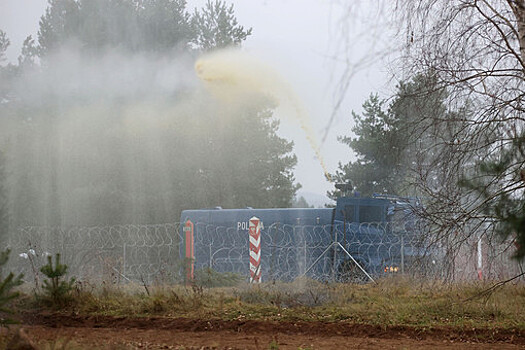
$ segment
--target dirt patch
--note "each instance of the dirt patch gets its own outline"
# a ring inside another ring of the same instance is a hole
[[[143,329],[87,328],[68,327],[64,328],[53,328],[42,326],[26,326],[26,333],[36,342],[40,344],[49,342],[59,345],[70,341],[73,349],[81,348],[118,349],[126,348],[141,349],[284,349],[382,349],[450,349],[454,348],[471,349],[520,349],[521,345],[497,343],[499,344],[476,343],[430,340],[419,340],[404,338],[395,338],[387,339],[363,337],[331,336],[320,336],[303,334],[257,333],[239,333],[232,331],[190,332],[167,330]]]
[[[335,323],[315,322],[285,322],[250,320],[213,320],[157,317],[144,317],[138,318],[103,316],[81,316],[56,313],[24,314],[23,319],[27,333],[37,341],[48,341],[56,338],[71,339],[80,344],[90,344],[99,347],[122,345],[126,347],[166,348],[189,347],[200,348],[267,349],[272,342],[279,345],[279,349],[312,348],[316,349],[359,348],[380,349],[401,348],[440,348],[460,345],[464,348],[506,348],[510,349],[525,348],[525,331],[517,329],[462,329],[450,327],[424,328],[354,324],[346,322]]]

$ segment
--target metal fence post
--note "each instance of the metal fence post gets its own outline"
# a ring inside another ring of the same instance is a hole
[[[275,259],[276,239],[279,228],[279,223],[278,221],[275,225],[275,233],[272,239],[271,234],[271,228],[273,224],[269,227],[268,231],[268,235],[269,239],[270,240],[272,245],[271,249],[270,268],[270,279],[274,281],[274,271]]]
[[[123,264],[122,275],[126,275],[126,244],[124,241],[123,246]]]
[[[334,252],[333,259],[332,278],[335,283],[336,277],[337,259],[337,246],[338,245],[334,244]],[[334,230],[334,243],[337,242],[338,242],[337,227],[335,227]]]
[[[302,270],[303,270],[301,274],[304,274],[304,271],[306,271],[307,265],[307,245],[306,241],[303,236],[303,265]]]
[[[212,249],[212,245],[210,242],[209,247],[209,268],[212,269],[213,267],[213,262]]]
[[[404,236],[405,235],[401,234],[401,245],[400,249],[401,261],[401,274],[404,274]]]

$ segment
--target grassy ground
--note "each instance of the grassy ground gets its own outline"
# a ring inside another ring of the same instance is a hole
[[[95,287],[89,284],[77,284],[72,304],[60,310],[83,315],[106,315],[135,317],[154,316],[200,318],[335,322],[340,321],[386,326],[398,325],[422,328],[441,326],[488,328],[496,327],[525,329],[525,286],[522,282],[518,284],[508,284],[487,295],[481,295],[492,284],[476,283],[453,285],[388,278],[380,281],[376,284],[357,285],[345,284],[325,284],[309,280],[298,280],[292,283],[252,285],[241,284],[234,287],[213,288],[170,286],[106,285]],[[18,307],[27,310],[49,308],[28,293],[19,303]]]

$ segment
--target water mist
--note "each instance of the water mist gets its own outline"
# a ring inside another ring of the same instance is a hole
[[[252,56],[239,50],[230,49],[212,52],[203,56],[195,63],[195,70],[198,77],[205,82],[212,94],[225,104],[234,104],[258,95],[263,95],[269,98],[276,104],[285,108],[291,108],[294,112],[285,114],[298,123],[318,160],[327,180],[331,181],[329,173],[322,156],[316,135],[312,127],[310,119],[301,101],[290,85],[278,72],[268,65]]]

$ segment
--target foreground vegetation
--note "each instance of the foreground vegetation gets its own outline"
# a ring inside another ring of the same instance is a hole
[[[232,287],[218,287],[212,288],[177,286],[116,285],[104,284],[98,287],[86,282],[77,282],[73,291],[73,297],[67,306],[54,307],[27,293],[18,303],[18,307],[27,312],[39,311],[51,309],[57,312],[84,315],[99,315],[137,317],[152,316],[237,320],[310,321],[337,322],[341,321],[384,326],[407,326],[422,328],[445,326],[487,328],[512,328],[525,329],[525,287],[522,283],[505,285],[490,293],[482,293],[491,285],[480,283],[473,283],[453,286],[436,283],[426,283],[405,279],[395,279],[387,278],[376,284],[357,285],[343,284],[325,284],[309,280],[297,280],[292,283],[282,283],[255,285],[242,284]]]
[[[194,320],[242,322],[250,320],[276,322],[275,325],[312,325],[316,327],[332,324],[366,325],[391,330],[398,327],[420,331],[457,331],[484,330],[474,335],[476,340],[491,339],[489,332],[508,331],[519,336],[525,331],[525,284],[516,278],[510,283],[495,284],[475,282],[451,285],[436,281],[423,281],[396,276],[380,279],[378,283],[358,284],[324,283],[308,279],[298,279],[289,283],[278,282],[253,285],[245,283],[241,277],[230,273],[224,274],[211,270],[197,271],[193,285],[171,285],[161,282],[150,285],[144,281],[140,284],[129,283],[125,284],[83,281],[67,278],[67,266],[60,263],[60,255],[56,254],[55,259],[48,255],[48,264],[41,267],[40,272],[47,278],[41,286],[28,283],[19,287],[20,291],[5,300],[7,308],[3,311],[17,311],[13,321],[23,323],[40,319],[51,319],[60,324],[69,320],[80,320],[98,316],[107,319],[111,328],[117,320],[136,320],[150,322],[175,319],[178,324]],[[29,341],[23,330],[6,331],[0,329],[0,349],[9,348],[12,342]]]

